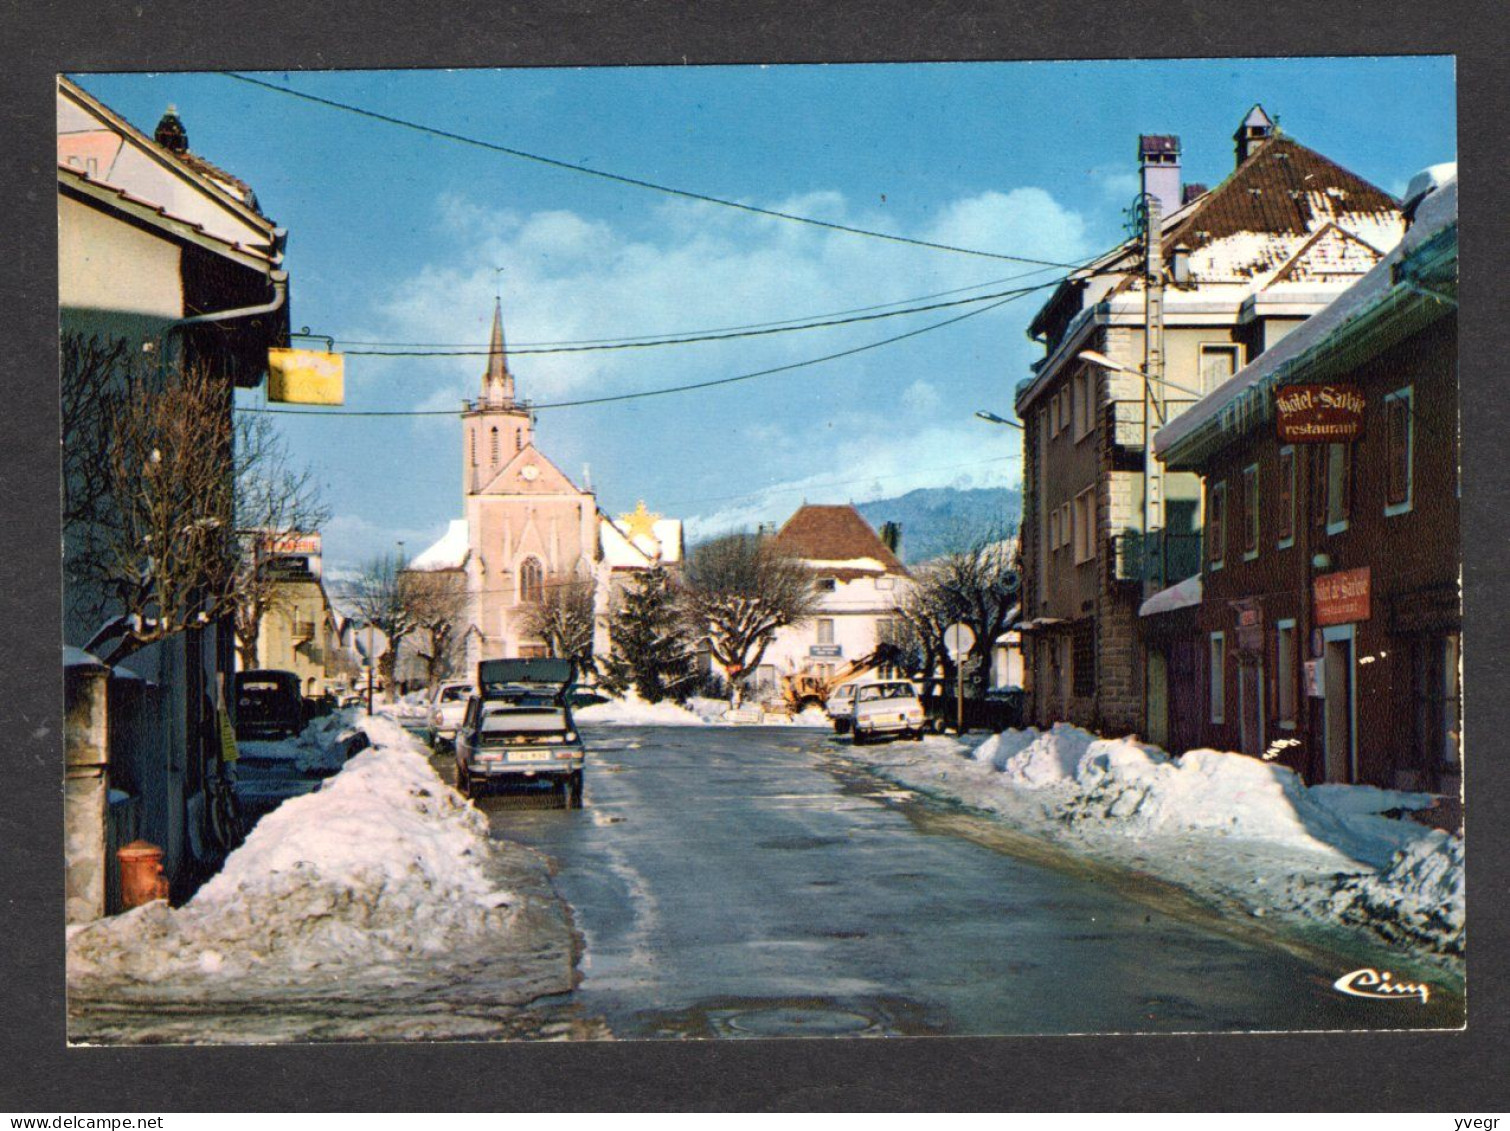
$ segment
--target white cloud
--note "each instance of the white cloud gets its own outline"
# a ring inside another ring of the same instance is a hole
[[[854,435],[835,446],[828,469],[812,474],[785,478],[738,499],[710,499],[699,509],[696,499],[673,500],[695,515],[687,520],[689,537],[699,539],[730,530],[752,529],[760,522],[781,522],[803,503],[861,502],[900,495],[920,487],[948,485],[962,488],[1017,485],[1021,477],[1021,446],[1016,434],[978,425],[941,426],[901,432],[894,425]]]
[[[902,394],[902,403],[911,413],[920,414],[930,412],[939,405],[941,399],[937,389],[932,383],[919,378],[912,383]]]
[[[402,527],[371,520],[361,515],[348,513],[332,517],[322,528],[323,543],[332,559],[326,563],[326,575],[345,576],[364,562],[395,552],[402,541],[405,556],[416,556],[445,533],[447,522],[443,520],[423,527]]]

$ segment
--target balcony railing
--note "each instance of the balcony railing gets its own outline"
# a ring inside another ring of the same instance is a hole
[[[1156,591],[1195,575],[1200,571],[1202,536],[1198,533],[1175,533],[1157,530],[1146,537],[1141,531],[1130,530],[1112,537],[1113,576],[1116,581],[1142,584],[1151,591]]]

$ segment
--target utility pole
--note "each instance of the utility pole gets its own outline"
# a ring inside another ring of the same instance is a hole
[[[1164,489],[1162,465],[1156,457],[1154,449],[1155,431],[1165,420],[1163,383],[1165,363],[1164,338],[1164,286],[1161,235],[1162,218],[1159,198],[1153,193],[1144,193],[1145,261],[1144,391],[1144,495],[1143,518],[1143,585],[1145,597],[1153,591],[1155,555],[1164,525]]]
[[[367,626],[368,632],[368,643],[367,664],[368,668],[367,689],[367,714],[370,718],[373,714],[375,656],[374,651],[374,627],[370,619]]]

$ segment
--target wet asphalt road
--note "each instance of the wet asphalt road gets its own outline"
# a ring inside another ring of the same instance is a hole
[[[503,792],[478,799],[496,835],[523,842],[555,858],[557,890],[570,902],[586,946],[571,1007],[600,1017],[621,1038],[1155,1032],[1441,1027],[1459,1023],[1450,1003],[1372,1002],[1341,996],[1330,984],[1358,961],[1285,945],[1156,885],[1056,858],[988,817],[893,787],[846,760],[846,744],[821,731],[788,728],[616,728],[590,731],[585,809],[561,810],[553,797]]]

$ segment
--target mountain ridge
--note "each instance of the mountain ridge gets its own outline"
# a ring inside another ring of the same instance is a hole
[[[902,495],[854,504],[862,516],[878,531],[888,521],[898,522],[903,528],[899,556],[909,566],[966,548],[984,534],[1015,538],[1021,512],[1021,498],[1019,489],[1001,487],[968,489],[939,487],[915,489]]]

